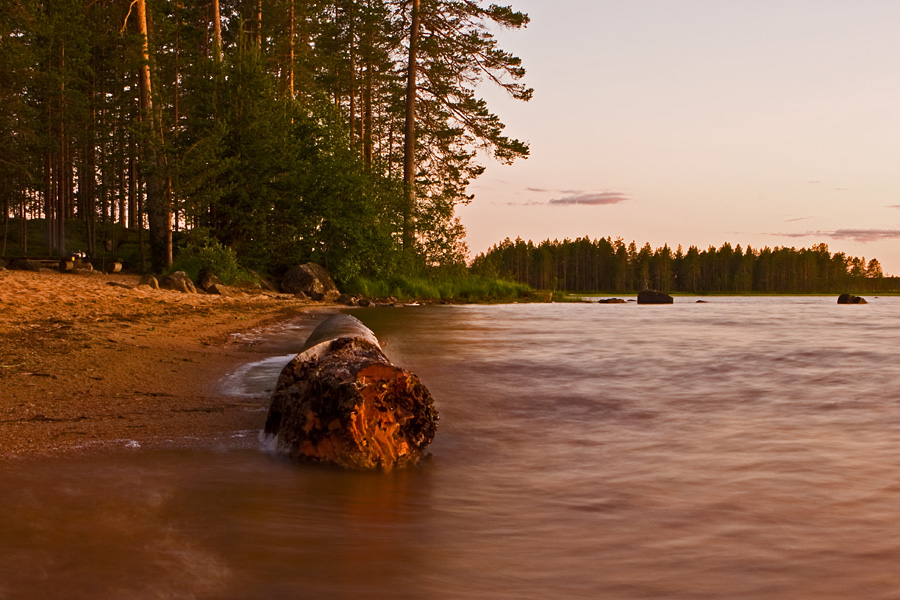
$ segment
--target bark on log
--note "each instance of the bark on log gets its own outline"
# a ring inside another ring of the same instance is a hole
[[[355,470],[390,470],[416,464],[435,435],[438,416],[431,395],[415,374],[391,364],[383,353],[374,334],[355,318],[348,315],[336,315],[321,324],[309,337],[301,352],[283,369],[276,386],[265,427],[265,434],[277,436],[276,449],[296,460],[328,463]]]

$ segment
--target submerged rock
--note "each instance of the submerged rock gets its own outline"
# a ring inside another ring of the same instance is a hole
[[[867,301],[862,297],[852,295],[847,293],[843,293],[838,297],[837,304],[867,304]]]
[[[637,304],[674,304],[674,298],[667,294],[654,290],[644,290],[638,293],[637,300]]]
[[[617,298],[604,298],[597,301],[600,304],[623,304],[627,302],[623,299]]]
[[[278,380],[265,425],[265,434],[276,436],[276,449],[296,460],[326,463],[357,470],[390,470],[416,464],[435,435],[438,417],[431,395],[416,375],[389,362],[372,332],[351,315],[335,315],[323,323],[309,336],[303,350],[283,369]]]

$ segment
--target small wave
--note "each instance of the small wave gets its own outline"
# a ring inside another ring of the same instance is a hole
[[[271,393],[275,386],[278,377],[284,366],[294,358],[295,354],[268,357],[264,359],[244,364],[222,381],[221,387],[222,393],[229,396],[246,397],[258,397]]]
[[[278,440],[277,434],[267,434],[264,430],[260,430],[258,436],[261,451],[267,454],[277,454]]]

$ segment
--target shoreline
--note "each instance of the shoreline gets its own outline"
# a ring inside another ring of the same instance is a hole
[[[224,378],[245,363],[266,357],[245,334],[249,331],[273,327],[327,304],[299,300],[286,294],[244,294],[234,297],[182,293],[137,286],[139,275],[75,275],[43,270],[39,272],[0,271],[0,461],[31,457],[113,451],[129,448],[257,447],[256,433],[263,427],[270,398],[227,395],[222,386]]]

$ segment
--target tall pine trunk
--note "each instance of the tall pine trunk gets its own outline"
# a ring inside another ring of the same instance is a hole
[[[53,155],[50,151],[46,151],[44,155],[44,173],[43,192],[47,247],[48,255],[54,255],[57,249],[56,238],[56,211],[55,188],[53,184],[53,168],[54,164]]]
[[[416,79],[418,46],[420,23],[420,0],[412,0],[407,81],[405,112],[404,166],[403,175],[405,198],[403,214],[403,243],[404,251],[410,256],[414,247],[415,234],[414,215],[416,201],[415,178],[416,161],[415,150],[415,129],[417,86]]]
[[[362,138],[363,159],[367,171],[371,170],[373,159],[373,71],[374,67],[373,55],[374,37],[372,23],[367,23],[365,30],[365,56],[364,60],[365,68],[365,75],[362,101],[363,103],[361,132]],[[367,4],[367,8],[371,9],[371,0]]]
[[[214,59],[216,63],[221,63],[223,58],[222,52],[223,52],[222,44],[221,25],[220,7],[219,0],[213,0],[213,18],[214,40]]]
[[[149,132],[149,138],[144,149],[144,160],[147,167],[145,174],[147,187],[147,212],[150,231],[150,243],[151,267],[156,272],[162,272],[172,265],[172,238],[170,197],[165,170],[165,158],[162,152],[163,141],[161,120],[154,108],[152,100],[151,72],[148,29],[145,0],[137,0],[137,15],[143,47],[143,62],[141,68],[140,87],[141,105],[144,121]]]
[[[0,251],[0,256],[5,256],[6,254],[7,243],[9,227],[9,217],[10,207],[9,196],[11,185],[10,187],[9,177],[7,176],[4,181],[3,200],[4,230],[2,248]]]
[[[295,7],[294,0],[290,0],[289,9],[289,71],[288,75],[289,83],[289,93],[291,99],[295,98],[295,17]]]
[[[27,201],[27,195],[23,195],[20,210],[20,229],[19,246],[23,255],[27,254],[28,249],[27,238],[28,240],[27,229],[27,209],[26,205]]]
[[[56,230],[55,237],[56,241],[55,248],[59,257],[65,257],[65,225],[68,214],[67,192],[66,185],[68,178],[66,169],[67,165],[66,152],[67,148],[65,123],[66,119],[65,84],[65,45],[60,43],[59,56],[59,71],[61,75],[57,132],[57,139],[58,149],[55,157],[56,161],[55,171],[56,179]]]
[[[262,0],[257,0],[256,15],[256,37],[257,49],[261,57],[262,45],[262,31],[263,9],[263,5]]]

